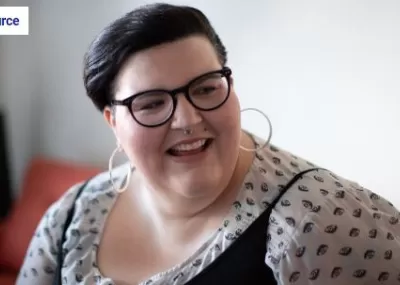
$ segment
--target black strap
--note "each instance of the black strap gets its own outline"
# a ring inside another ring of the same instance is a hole
[[[53,285],[61,285],[62,283],[62,274],[61,274],[63,263],[64,257],[63,244],[65,243],[66,239],[66,233],[68,228],[72,221],[75,209],[75,202],[79,197],[91,179],[89,179],[81,186],[80,187],[74,199],[74,201],[72,207],[68,210],[67,215],[67,216],[63,229],[61,239],[58,245],[57,244],[58,249],[57,253],[57,267],[55,271],[55,275],[53,281]]]
[[[301,179],[304,174],[313,171],[324,170],[321,168],[312,168],[296,174],[282,189],[279,194],[266,210],[262,213],[230,247],[218,256],[219,257],[193,278],[186,283],[188,285],[214,285],[228,284],[232,285],[236,284],[240,285],[245,284],[268,284],[270,285],[277,284],[272,271],[265,263],[265,259],[267,240],[267,230],[269,223],[269,218],[272,210],[283,196],[297,180]],[[68,212],[65,224],[63,229],[61,241],[58,245],[57,266],[53,281],[53,285],[62,285],[62,276],[61,272],[64,257],[63,250],[63,245],[66,240],[66,232],[72,220],[75,209],[75,202]],[[90,180],[87,180],[80,188],[77,193],[75,200],[79,198],[80,195]]]
[[[231,246],[218,256],[219,257],[197,275],[186,283],[186,285],[218,285],[223,284],[236,285],[251,284],[266,284],[270,285],[277,284],[272,269],[265,264],[265,259],[267,248],[267,242],[268,240],[267,231],[270,215],[273,209],[282,197],[293,185],[297,181],[305,174],[312,171],[317,171],[322,168],[312,168],[297,174],[283,187],[279,194],[264,212],[243,232]]]

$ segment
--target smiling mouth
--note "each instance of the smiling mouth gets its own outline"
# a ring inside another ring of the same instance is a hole
[[[187,144],[182,144],[175,146],[167,151],[168,154],[172,156],[185,156],[194,155],[202,152],[209,148],[209,147],[213,141],[213,139],[202,139],[195,142]]]

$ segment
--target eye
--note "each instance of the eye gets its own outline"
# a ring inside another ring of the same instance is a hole
[[[220,91],[222,88],[222,84],[220,81],[216,80],[209,80],[208,82],[204,82],[204,83],[198,86],[197,86],[191,90],[192,95],[211,95],[215,93]]]
[[[160,107],[166,103],[162,100],[157,100],[159,101],[153,101],[145,104],[141,106],[140,105],[138,109],[137,109],[138,111],[143,110],[156,109],[154,108]]]
[[[194,92],[195,95],[207,95],[211,93],[217,89],[215,86],[202,86],[200,87],[195,89]]]
[[[132,101],[131,106],[133,112],[144,111],[152,111],[157,110],[164,107],[164,106],[168,104],[169,95],[168,94],[160,93],[150,93],[137,97]]]
[[[211,95],[223,88],[222,87],[224,83],[224,78],[220,76],[222,75],[217,74],[219,75],[213,75],[206,77],[200,79],[194,83],[193,84],[190,89],[190,93],[193,95],[197,96],[206,95]]]

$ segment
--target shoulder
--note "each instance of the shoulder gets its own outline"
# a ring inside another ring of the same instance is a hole
[[[332,210],[333,216],[343,216],[343,214],[349,214],[350,209],[354,209],[354,218],[364,212],[370,212],[374,221],[384,214],[392,217],[391,222],[397,222],[394,216],[398,213],[393,205],[388,201],[376,193],[360,185],[356,182],[352,181],[289,152],[272,145],[256,153],[256,162],[266,174],[259,180],[268,184],[268,191],[264,191],[264,195],[261,199],[268,197],[269,203],[264,206],[268,206],[279,197],[279,201],[275,206],[272,212],[272,226],[276,224],[275,218],[282,222],[281,226],[285,226],[286,231],[292,234],[306,217],[315,216],[320,216],[325,212]],[[290,186],[280,198],[279,193],[286,188],[290,182]],[[297,175],[299,179],[294,180]],[[363,215],[362,218],[368,218]]]
[[[85,181],[82,181],[74,185],[69,189],[66,192],[63,196],[54,203],[54,206],[64,209],[65,208],[71,208],[74,202],[79,203],[83,201],[89,201],[98,198],[103,195],[114,192],[113,185],[110,179],[112,179],[114,183],[117,187],[123,183],[127,173],[128,166],[124,164],[112,170],[112,175],[110,178],[110,173],[107,171],[102,172],[91,178]]]
[[[271,207],[278,198],[280,202],[275,206],[271,216],[270,230],[278,232],[280,237],[281,245],[285,236],[290,236],[303,216],[308,213],[308,209],[305,210],[303,201],[310,201],[306,206],[318,211],[318,200],[312,203],[309,196],[313,193],[310,189],[328,188],[321,185],[331,182],[332,177],[321,177],[321,175],[326,176],[316,165],[289,152],[274,145],[270,144],[256,152],[252,166],[245,180],[244,190],[239,198],[243,201],[251,200],[251,205],[255,204],[258,207],[246,208],[248,212],[255,208],[260,210],[253,216],[258,216],[262,211]],[[300,173],[304,173],[299,180],[286,191],[282,198],[281,193]],[[258,138],[253,136],[257,148],[263,145],[263,141]],[[286,235],[280,235],[285,231]]]
[[[339,176],[330,171],[321,169],[305,173],[292,185],[279,201],[271,213],[268,231],[268,246],[266,256],[266,262],[279,276],[280,284],[302,284],[306,282],[313,284],[343,282],[347,284],[366,284],[362,282],[377,282],[387,280],[397,280],[400,267],[400,253],[395,249],[400,247],[400,241],[399,212],[390,202],[370,190],[365,188],[354,182]],[[284,158],[293,157],[295,161],[300,161],[299,165],[313,165],[293,156],[285,154]]]
[[[83,259],[75,251],[70,254],[69,251],[74,243],[79,242],[83,236],[78,233],[84,234],[90,230],[93,225],[94,217],[104,216],[103,210],[107,204],[104,199],[112,200],[115,195],[110,184],[106,173],[101,173],[87,182],[83,181],[71,187],[56,201],[50,206],[42,217],[31,240],[16,284],[51,284],[57,265],[57,258],[59,254],[59,249],[68,214],[74,209],[70,227],[68,227],[67,236],[67,240],[62,245],[65,256],[63,267],[67,271],[74,267],[74,262],[78,258]],[[121,170],[117,169],[115,170],[116,184],[122,179],[123,175]],[[85,250],[81,250],[82,254],[88,253],[89,246]],[[85,241],[89,242],[87,233]]]
[[[100,205],[104,199],[113,199],[117,194],[113,189],[108,172],[102,172],[89,180],[80,182],[67,189],[65,193],[56,201],[51,204],[42,218],[39,228],[44,228],[49,235],[52,235],[54,240],[60,239],[69,211],[75,208],[74,217],[79,216],[80,209],[88,209],[87,205]],[[127,167],[120,166],[113,171],[114,182],[117,185],[122,182],[126,174],[124,171]]]

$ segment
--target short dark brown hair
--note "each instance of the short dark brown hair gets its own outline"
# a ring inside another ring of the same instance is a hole
[[[219,37],[204,14],[199,10],[195,8],[186,6],[179,6],[168,4],[158,3],[149,5],[142,6],[130,12],[118,19],[102,30],[100,34],[96,37],[89,47],[84,58],[84,74],[83,76],[86,92],[96,107],[101,111],[109,105],[114,96],[113,91],[113,86],[115,78],[124,62],[133,54],[140,51],[154,46],[184,38],[193,35],[203,35],[208,38],[214,47],[222,66],[226,65],[227,57],[227,52]]]

